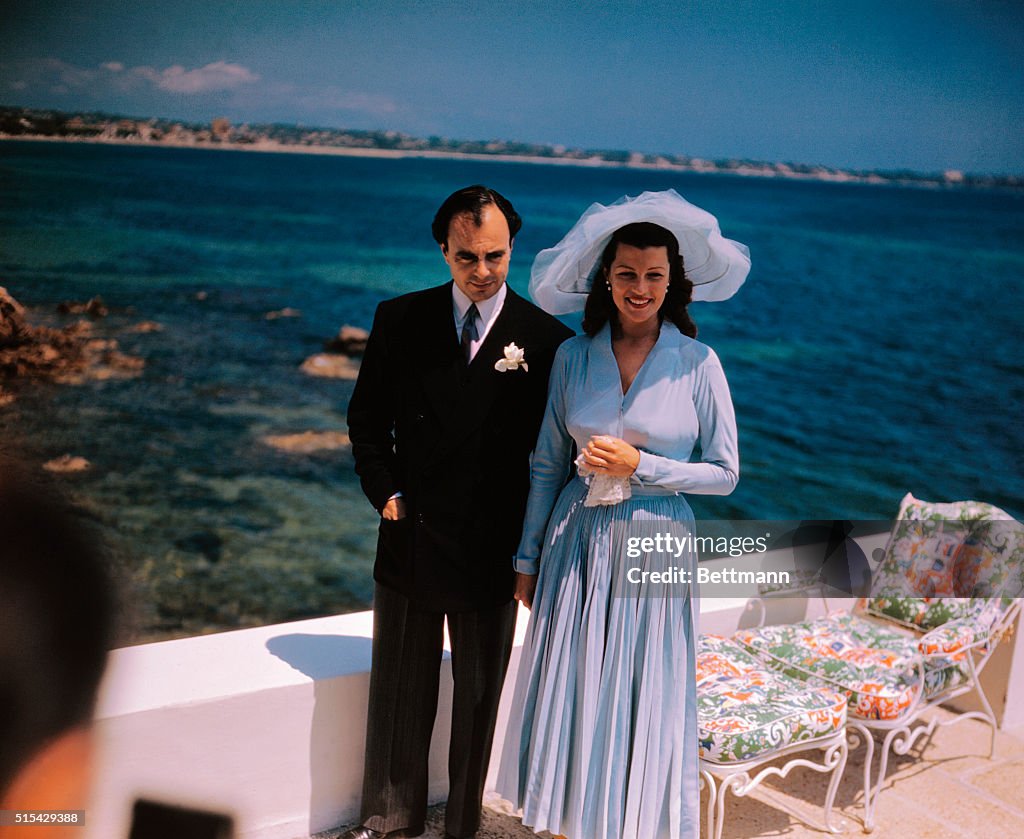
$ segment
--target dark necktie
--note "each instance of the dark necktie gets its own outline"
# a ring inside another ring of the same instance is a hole
[[[479,312],[474,302],[467,311],[466,316],[462,329],[461,338],[461,346],[466,363],[469,364],[471,360],[471,343],[479,338]]]

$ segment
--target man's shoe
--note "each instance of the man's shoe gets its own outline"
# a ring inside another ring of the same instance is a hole
[[[340,835],[337,839],[399,839],[402,837],[414,837],[423,834],[423,828],[402,829],[386,833],[377,831],[363,825],[359,825],[351,828]]]
[[[388,834],[376,831],[365,826],[359,825],[348,830],[341,834],[337,839],[386,839]]]

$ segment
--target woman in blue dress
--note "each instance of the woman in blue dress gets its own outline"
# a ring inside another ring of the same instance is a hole
[[[728,494],[736,485],[739,470],[735,418],[725,375],[713,350],[695,340],[696,329],[686,310],[691,299],[725,299],[742,283],[750,266],[746,247],[722,238],[714,218],[671,191],[592,207],[558,246],[537,256],[530,293],[548,312],[567,313],[585,299],[584,334],[562,344],[552,369],[546,413],[535,450],[526,520],[516,560],[518,598],[532,608],[499,769],[498,793],[522,809],[525,825],[578,839],[687,839],[699,833],[699,809],[695,679],[696,603],[692,513],[683,493]],[[690,459],[699,444],[700,461]]]

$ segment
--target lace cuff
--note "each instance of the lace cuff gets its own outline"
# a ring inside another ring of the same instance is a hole
[[[613,476],[595,473],[585,462],[582,453],[575,461],[580,476],[585,478],[588,485],[588,493],[584,503],[584,507],[593,507],[605,505],[613,505],[629,499],[631,495],[630,481],[629,477]]]

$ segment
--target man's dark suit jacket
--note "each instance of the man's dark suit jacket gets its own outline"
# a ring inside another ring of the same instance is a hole
[[[381,520],[374,579],[416,601],[447,612],[469,611],[508,603],[514,587],[513,558],[520,538],[530,480],[529,460],[544,412],[549,374],[556,348],[574,333],[561,323],[509,289],[502,310],[470,365],[466,366],[455,330],[451,282],[441,286],[405,295],[379,304],[348,413],[349,435],[362,489],[379,512],[394,493],[402,491],[408,516],[400,521]],[[524,350],[528,368],[498,372],[495,365],[511,342]]]

